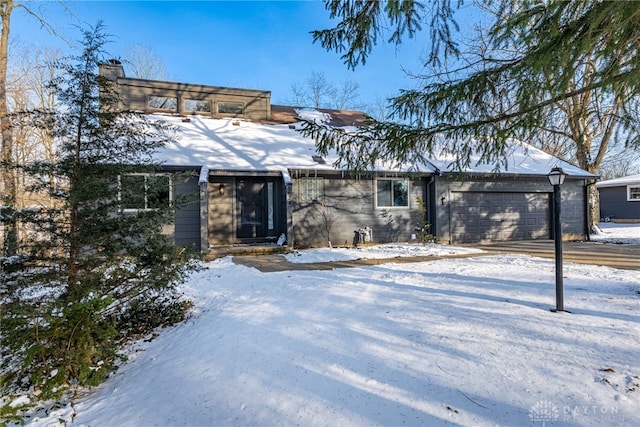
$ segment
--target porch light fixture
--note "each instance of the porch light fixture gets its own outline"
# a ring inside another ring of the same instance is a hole
[[[549,182],[553,187],[553,202],[554,222],[555,260],[556,303],[556,308],[550,311],[559,312],[564,311],[563,296],[563,272],[562,245],[561,212],[561,196],[560,187],[564,182],[566,175],[564,171],[559,167],[554,167],[548,175]]]
[[[222,196],[225,194],[225,186],[224,184],[220,184],[219,187],[219,195]]]

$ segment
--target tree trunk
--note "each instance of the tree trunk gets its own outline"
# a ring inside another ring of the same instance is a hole
[[[15,209],[16,201],[16,188],[15,175],[13,165],[13,132],[12,125],[7,106],[7,78],[8,56],[8,46],[10,23],[10,16],[15,4],[11,0],[3,0],[0,6],[0,16],[2,24],[0,39],[0,132],[2,136],[1,158],[2,182],[2,199],[0,202],[12,209]],[[17,254],[17,231],[15,219],[4,221],[3,240],[3,246],[4,254],[8,256]]]
[[[589,215],[589,234],[593,234],[600,230],[599,223],[600,219],[599,210],[599,193],[596,186],[594,182],[588,185],[588,193]]]

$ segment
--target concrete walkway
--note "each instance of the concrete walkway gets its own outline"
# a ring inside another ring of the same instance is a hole
[[[310,263],[290,263],[283,255],[250,255],[234,256],[233,261],[237,264],[255,268],[263,272],[272,272],[302,270],[332,270],[338,268],[352,268],[356,267],[378,265],[388,263],[411,263],[418,262],[433,261],[445,258],[465,258],[475,256],[485,256],[495,254],[494,253],[486,253],[480,253],[459,255],[443,256],[426,256],[404,257],[385,258],[375,259],[365,259]]]
[[[237,264],[255,268],[263,272],[274,272],[298,270],[330,270],[338,268],[350,268],[364,266],[378,265],[386,263],[407,263],[433,261],[445,258],[463,258],[494,255],[498,253],[508,253],[521,254],[545,258],[555,259],[554,241],[545,240],[540,241],[509,242],[472,246],[486,251],[482,253],[445,256],[398,257],[385,259],[367,259],[313,263],[290,263],[282,255],[248,255],[234,256],[233,261]],[[569,262],[607,266],[616,268],[640,270],[640,245],[626,245],[600,244],[588,242],[563,242],[563,262]]]

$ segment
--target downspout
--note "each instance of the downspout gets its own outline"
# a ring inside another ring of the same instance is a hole
[[[288,170],[284,167],[281,171],[285,188],[285,192],[284,197],[285,197],[286,215],[286,239],[288,248],[293,248],[294,244],[293,221],[293,211],[292,200],[289,198],[292,193],[292,188],[293,182]]]
[[[434,213],[433,206],[434,208],[434,197],[435,191],[431,191],[431,186],[435,180],[435,174],[431,174],[426,182],[426,188],[425,207],[428,213],[428,220],[431,228],[430,233],[435,236],[437,216]]]
[[[437,190],[436,185],[433,185],[433,192],[429,191],[429,198],[427,208],[430,216],[429,221],[431,225],[432,234],[438,242],[438,230],[439,232],[438,223],[438,217],[436,209],[437,209],[436,190]],[[433,171],[428,182],[426,183],[428,191],[431,185],[435,183],[435,178],[442,175],[441,170],[434,164],[428,160],[426,160],[426,163],[433,168]]]
[[[453,240],[452,231],[453,230],[452,223],[452,219],[451,198],[451,188],[449,185],[447,188],[447,196],[446,194],[447,199],[448,223],[448,234],[449,238],[448,243],[450,244],[454,244]]]
[[[585,180],[584,190],[586,194],[584,198],[586,206],[585,207],[585,221],[584,221],[586,236],[586,241],[591,241],[590,234],[591,236],[590,222],[592,211],[595,207],[596,201],[594,200],[592,205],[591,194],[591,187],[595,187],[597,179],[591,180]],[[597,206],[599,210],[600,205],[599,200],[599,193],[596,187],[594,195],[596,194],[598,198]],[[597,225],[599,228],[599,221]],[[598,219],[599,217],[599,211],[598,213]],[[596,226],[596,224],[593,225]]]
[[[206,253],[209,249],[208,234],[208,214],[209,210],[208,201],[208,182],[209,168],[206,166],[202,166],[199,177],[198,183],[199,187],[200,209],[200,246],[201,252]]]

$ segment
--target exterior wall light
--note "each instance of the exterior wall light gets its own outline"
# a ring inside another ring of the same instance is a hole
[[[219,187],[219,194],[220,196],[224,196],[225,194],[225,186],[224,184],[220,184]]]

